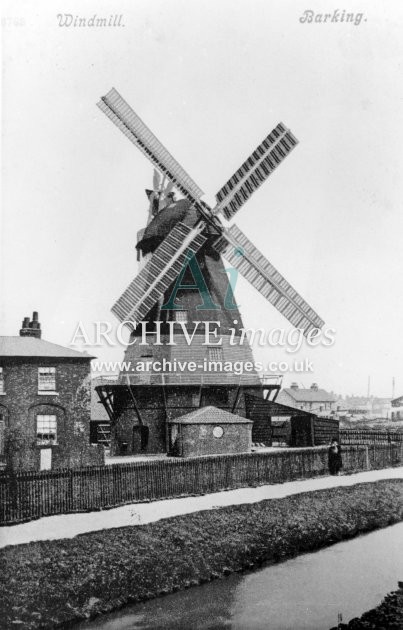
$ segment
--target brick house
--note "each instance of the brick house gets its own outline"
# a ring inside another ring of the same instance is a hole
[[[19,336],[0,336],[0,457],[3,463],[15,470],[41,470],[103,463],[103,450],[97,447],[89,447],[90,410],[90,355],[57,345],[41,339],[41,331],[37,313],[34,313],[32,321],[25,317]]]
[[[297,383],[292,383],[291,387],[282,389],[277,398],[278,403],[309,412],[324,416],[330,415],[335,409],[336,399],[334,395],[324,390],[319,388],[317,384],[313,383],[310,388],[300,388]]]

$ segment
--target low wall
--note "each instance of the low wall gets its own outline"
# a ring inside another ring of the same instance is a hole
[[[181,459],[154,460],[147,462],[134,462],[103,467],[89,467],[80,469],[19,473],[12,475],[6,474],[0,475],[0,525],[22,522],[50,515],[106,509],[124,504],[192,495],[196,495],[243,487],[278,483],[327,474],[327,447],[319,447],[268,452],[210,456]],[[343,471],[348,472],[395,466],[403,463],[403,445],[356,446],[345,447],[343,451]]]

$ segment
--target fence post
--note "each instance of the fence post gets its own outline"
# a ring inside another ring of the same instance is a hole
[[[370,470],[369,450],[369,446],[367,445],[364,446],[365,450],[365,464],[366,470]]]
[[[73,471],[71,468],[68,472],[68,489],[69,487],[68,493],[69,499],[70,511],[74,511],[74,486],[73,475]]]

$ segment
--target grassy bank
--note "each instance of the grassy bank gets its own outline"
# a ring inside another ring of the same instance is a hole
[[[383,527],[403,519],[403,480],[388,480],[314,492],[248,505],[234,506],[177,517],[142,526],[127,527],[86,534],[70,539],[34,543],[6,548],[0,552],[1,574],[0,591],[2,627],[49,628],[115,609],[129,602],[140,601],[194,585],[237,571],[254,568],[266,562],[276,562],[300,553],[310,551],[379,527]]]
[[[376,608],[365,613],[359,618],[355,618],[346,624],[341,624],[337,627],[332,628],[331,630],[372,630],[376,629],[395,630],[401,630],[403,627],[403,588],[400,588],[398,591],[388,594],[382,603]]]

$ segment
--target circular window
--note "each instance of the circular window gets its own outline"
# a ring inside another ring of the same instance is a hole
[[[223,435],[223,428],[220,426],[215,426],[213,430],[213,436],[216,438],[221,438]]]

